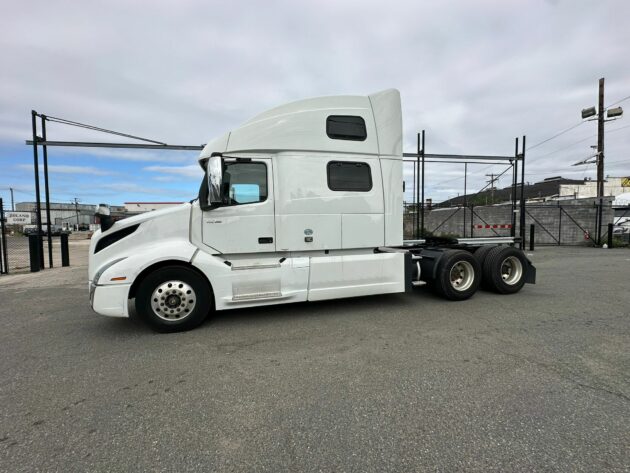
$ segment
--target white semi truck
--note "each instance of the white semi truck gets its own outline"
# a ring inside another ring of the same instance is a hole
[[[388,90],[367,96],[337,96],[302,100],[269,110],[206,145],[198,160],[205,174],[196,201],[112,222],[105,205],[98,208],[102,228],[92,236],[89,258],[89,283],[91,307],[99,314],[128,318],[133,302],[138,315],[158,331],[188,330],[200,324],[212,311],[304,301],[313,301],[410,291],[416,286],[427,284],[447,299],[460,301],[471,297],[481,284],[499,293],[514,293],[535,279],[535,269],[511,239],[421,240],[403,241],[403,188],[402,117],[399,91]]]

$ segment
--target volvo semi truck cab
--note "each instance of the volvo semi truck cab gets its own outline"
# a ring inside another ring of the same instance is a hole
[[[188,330],[200,324],[212,311],[276,304],[404,292],[426,283],[449,300],[463,300],[472,296],[481,284],[499,293],[513,293],[535,279],[535,269],[522,252],[513,246],[514,239],[403,241],[403,196],[402,117],[399,91],[391,89],[367,96],[341,96],[307,99],[271,109],[207,144],[199,156],[201,184],[197,199],[181,205],[112,222],[105,206],[98,209],[102,229],[93,234],[89,257],[89,283],[91,307],[99,314],[128,318],[133,303],[137,314],[159,331]]]

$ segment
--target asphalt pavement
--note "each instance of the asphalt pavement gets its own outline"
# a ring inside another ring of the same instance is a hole
[[[538,269],[538,282],[509,297],[480,292],[467,302],[447,302],[420,288],[414,293],[220,312],[199,328],[188,333],[156,334],[138,321],[100,317],[89,308],[84,258],[75,258],[79,266],[0,278],[0,471],[247,471],[268,472],[545,471],[578,472],[629,471],[630,467],[630,250],[540,248],[531,257]]]

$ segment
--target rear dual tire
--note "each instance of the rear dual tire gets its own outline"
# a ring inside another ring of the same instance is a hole
[[[436,292],[447,299],[457,301],[468,299],[476,292],[480,284],[481,276],[481,268],[476,258],[469,252],[462,250],[448,250],[443,253],[436,269],[435,279],[429,282]]]
[[[495,246],[490,248],[479,256],[483,256],[482,262],[482,269],[483,273],[482,284],[482,288],[501,294],[512,294],[521,290],[525,283],[525,275],[528,262],[523,252],[516,248],[508,246]],[[482,250],[481,247],[475,254]]]

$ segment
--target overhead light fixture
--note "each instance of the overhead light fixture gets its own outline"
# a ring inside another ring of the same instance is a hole
[[[583,109],[581,113],[582,114],[582,118],[585,119],[596,115],[596,109],[595,107],[591,107],[589,108]]]
[[[623,110],[622,107],[615,107],[617,108],[612,108],[607,110],[607,118],[612,118],[619,117],[623,114]],[[584,113],[584,112],[585,111],[581,112]]]
[[[595,164],[597,161],[598,160],[592,161],[592,159],[597,158],[597,154],[595,154],[573,164],[571,165],[573,166],[586,165],[591,164]]]

